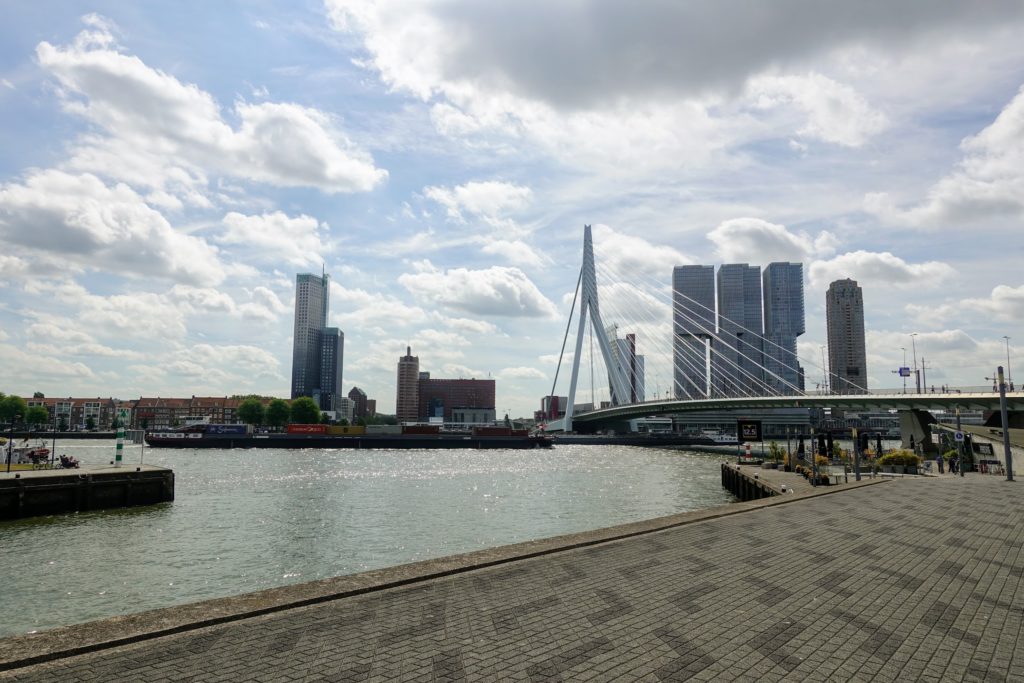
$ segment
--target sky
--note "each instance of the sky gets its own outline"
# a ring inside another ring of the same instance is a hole
[[[593,224],[603,322],[638,334],[638,351],[647,356],[647,397],[665,396],[670,384],[670,277],[676,264],[803,262],[808,329],[798,342],[810,389],[821,374],[826,288],[835,279],[853,277],[865,293],[869,388],[897,387],[903,356],[925,358],[928,385],[983,386],[1009,350],[1023,377],[1024,273],[1024,2],[790,0],[502,2],[325,0],[132,3],[42,0],[4,5],[0,42],[0,391],[25,395],[119,397],[255,394],[289,396],[295,274],[325,270],[332,276],[330,323],[345,331],[344,390],[359,385],[385,413],[394,411],[396,363],[408,345],[433,377],[496,378],[498,414],[531,415],[552,386],[582,257],[582,225]],[[587,344],[578,401],[608,396],[600,366],[591,383]],[[562,366],[555,392],[567,394],[567,370]]]

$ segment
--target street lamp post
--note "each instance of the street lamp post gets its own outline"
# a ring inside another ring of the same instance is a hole
[[[1003,336],[1006,343],[1007,359],[1007,365],[1006,370],[1007,378],[1009,385],[1009,391],[1014,391],[1014,385],[1012,379],[1012,372],[1010,364],[1010,352],[1009,341],[1010,337],[1006,335]]]
[[[912,340],[913,359],[916,390],[917,395],[921,393],[920,378],[916,357],[916,343],[915,338],[918,333],[911,333],[910,336]]]
[[[906,367],[906,351],[905,347],[901,347],[903,354],[903,363],[901,368]],[[903,379],[903,394],[906,394],[906,377],[901,371],[901,375]]]

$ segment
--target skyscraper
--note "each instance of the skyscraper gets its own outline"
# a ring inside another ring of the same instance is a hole
[[[296,290],[293,341],[293,352],[291,394],[292,399],[304,396],[313,396],[315,391],[320,388],[321,370],[320,362],[322,335],[326,326],[329,303],[329,287],[330,275],[317,276],[309,273],[301,273],[296,275]]]
[[[716,331],[714,267],[698,265],[676,266],[673,270],[673,396],[681,399],[707,397],[708,391],[707,348]]]
[[[726,264],[719,267],[717,275],[718,336],[721,341],[719,348],[712,355],[712,382],[716,390],[725,396],[763,393],[763,333],[760,267],[746,264]]]
[[[853,279],[832,281],[826,294],[826,305],[829,371],[829,383],[832,393],[846,394],[865,393],[867,389],[866,349],[862,290]]]
[[[407,346],[407,354],[398,360],[397,375],[396,418],[400,421],[417,421],[419,417],[419,362],[418,357],[411,355],[411,347]]]
[[[644,356],[636,354],[636,335],[632,333],[627,334],[624,339],[618,338],[618,326],[612,326],[606,329],[606,333],[612,353],[613,362],[617,364],[617,369],[626,382],[626,389],[630,394],[620,398],[616,397],[613,383],[609,382],[611,395],[613,404],[635,403],[644,401]]]
[[[344,354],[344,334],[339,328],[331,327],[325,327],[321,335],[320,359],[319,404],[322,410],[336,411],[340,410],[339,399],[344,397],[342,390],[343,358]]]
[[[805,317],[802,263],[775,262],[768,265],[762,274],[764,314],[764,353],[766,372],[764,381],[778,394],[795,394],[803,390],[802,382],[803,372],[798,363],[797,350],[797,337],[805,333]]]

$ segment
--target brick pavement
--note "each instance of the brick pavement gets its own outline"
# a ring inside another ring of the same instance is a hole
[[[1024,680],[1024,522],[1022,485],[975,475],[964,479],[907,479],[767,507],[602,544],[560,552],[165,637],[0,673],[0,681],[234,681],[687,680]]]

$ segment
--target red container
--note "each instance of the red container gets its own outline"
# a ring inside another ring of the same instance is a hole
[[[402,427],[402,434],[421,435],[430,435],[439,434],[440,428],[436,425],[408,425]]]
[[[509,427],[489,426],[479,426],[473,428],[473,436],[510,436],[512,431]]]
[[[287,433],[292,434],[327,434],[327,425],[317,424],[289,424],[287,427]]]

